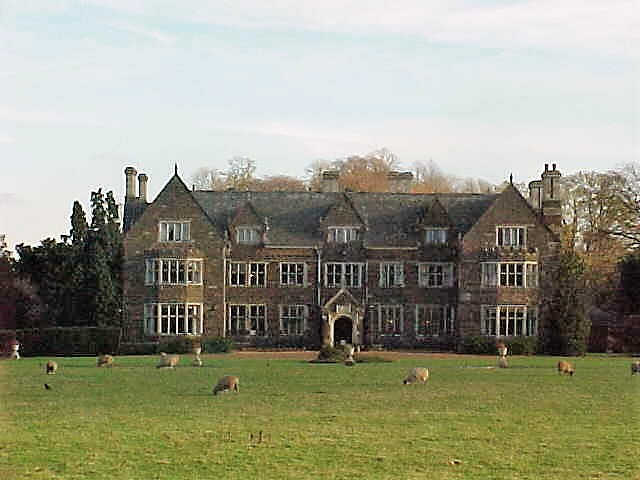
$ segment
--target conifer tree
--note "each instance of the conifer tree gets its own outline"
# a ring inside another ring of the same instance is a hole
[[[86,289],[88,296],[89,311],[91,316],[91,324],[98,326],[106,326],[119,324],[119,304],[116,286],[114,285],[112,269],[109,254],[110,245],[112,241],[107,226],[107,212],[104,205],[104,198],[101,189],[91,194],[92,217],[91,227],[88,233],[87,244],[87,252]]]
[[[88,262],[87,251],[88,226],[85,213],[80,203],[76,200],[73,205],[73,209],[71,217],[71,228],[70,232],[71,244],[71,252],[68,261],[68,275],[70,279],[68,296],[69,308],[69,314],[74,325],[86,325],[89,319],[90,315],[87,308],[90,304],[86,287],[86,274]]]

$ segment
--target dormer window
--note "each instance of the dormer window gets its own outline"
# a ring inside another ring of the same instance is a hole
[[[526,228],[523,226],[498,226],[496,233],[496,244],[501,247],[526,247]]]
[[[447,243],[447,237],[448,229],[444,228],[429,228],[425,230],[425,243],[433,245],[442,245]]]
[[[236,228],[236,243],[241,244],[250,245],[254,245],[259,244],[261,240],[260,235],[260,228],[256,226],[244,226]]]
[[[328,227],[328,243],[337,243],[344,244],[359,240],[359,229],[356,227]]]
[[[161,242],[183,242],[190,241],[190,221],[159,221],[159,238]]]

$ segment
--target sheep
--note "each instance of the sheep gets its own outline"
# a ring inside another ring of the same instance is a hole
[[[160,352],[160,361],[156,368],[175,368],[179,362],[179,356],[175,355],[168,355],[164,352]]]
[[[499,368],[508,368],[507,356],[500,356],[498,360],[498,364]]]
[[[496,346],[498,353],[499,357],[506,357],[508,353],[508,348],[505,343],[501,340],[499,340]]]
[[[200,356],[202,349],[201,345],[198,343],[193,345],[193,349],[192,350],[194,355],[194,359],[192,363],[192,365],[198,367],[202,367],[203,363],[200,357]]]
[[[213,390],[213,394],[215,395],[219,392],[226,392],[230,390],[234,390],[239,393],[239,378],[236,376],[226,375],[219,379]]]
[[[403,382],[404,384],[425,383],[429,378],[429,369],[422,367],[413,367],[410,371],[406,378],[405,378]]]
[[[575,372],[575,370],[572,364],[566,361],[559,361],[557,367],[560,375],[565,374],[569,374],[567,375],[573,376]]]
[[[636,373],[640,373],[640,360],[637,360],[631,363],[631,375],[633,375]]]
[[[345,350],[345,365],[350,366],[355,366],[356,362],[354,358],[355,348],[351,345],[346,345]]]
[[[112,355],[106,354],[99,354],[97,358],[97,367],[106,367],[110,368],[113,366],[113,362],[114,360]]]
[[[51,360],[47,362],[46,367],[46,374],[51,374],[49,375],[56,374],[58,367],[58,366],[57,362]]]

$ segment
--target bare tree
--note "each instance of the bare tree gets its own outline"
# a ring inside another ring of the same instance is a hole
[[[241,191],[246,191],[251,190],[256,179],[255,176],[255,172],[256,168],[254,159],[244,156],[234,156],[229,162],[229,168],[225,174],[225,179],[226,187]]]
[[[454,191],[454,179],[452,176],[445,174],[433,160],[430,160],[426,163],[418,163],[414,164],[415,178],[413,189],[413,193],[446,193]]]
[[[613,224],[608,228],[607,233],[622,239],[631,249],[640,250],[640,163],[628,163],[614,172],[618,180],[615,190],[609,192],[611,196],[611,203],[615,205],[616,209],[613,213]]]
[[[282,175],[277,176],[269,176],[262,179],[254,180],[252,189],[255,191],[306,191],[307,189],[304,181],[293,177]]]
[[[224,174],[219,171],[218,170],[206,167],[201,167],[190,177],[191,183],[194,185],[196,189],[203,190],[225,190],[225,183]]]

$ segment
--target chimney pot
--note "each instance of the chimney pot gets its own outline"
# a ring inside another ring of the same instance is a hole
[[[545,171],[548,171],[549,169],[549,164],[545,164]]]

